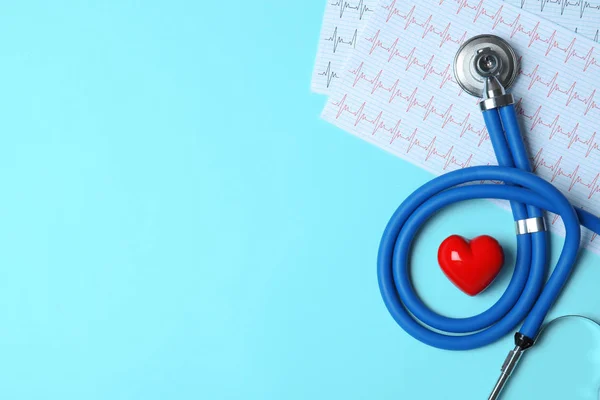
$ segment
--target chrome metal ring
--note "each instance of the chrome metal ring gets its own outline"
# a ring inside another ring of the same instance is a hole
[[[515,103],[512,94],[506,94],[487,99],[480,102],[479,104],[481,111],[484,111],[496,108],[498,108],[513,104]]]
[[[531,218],[515,221],[516,231],[517,235],[520,235],[546,231],[546,226],[544,218],[540,217],[534,217],[536,218]]]

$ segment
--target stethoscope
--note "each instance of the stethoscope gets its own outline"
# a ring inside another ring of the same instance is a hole
[[[478,348],[493,343],[511,331],[524,319],[523,325],[514,335],[515,347],[509,353],[501,369],[501,374],[488,400],[497,399],[524,351],[533,346],[543,326],[545,318],[569,277],[575,264],[581,240],[581,225],[600,235],[600,218],[570,204],[566,197],[550,183],[533,174],[529,158],[522,139],[512,96],[505,91],[518,76],[518,58],[509,44],[501,38],[491,35],[480,35],[467,40],[459,49],[454,61],[454,73],[456,81],[463,90],[474,96],[483,98],[479,104],[499,166],[470,167],[454,171],[435,178],[411,194],[393,214],[382,236],[378,257],[378,281],[384,303],[394,319],[407,333],[425,344],[446,350],[465,350]],[[514,273],[506,291],[496,303],[483,313],[467,318],[450,318],[437,314],[427,307],[414,291],[409,274],[409,258],[413,240],[423,223],[442,208],[460,201],[472,199],[500,199],[510,201],[516,228],[518,248]],[[547,250],[547,234],[542,210],[553,212],[562,218],[566,233],[563,249],[552,273],[546,282]],[[488,183],[465,185],[487,181],[502,182],[505,184]]]

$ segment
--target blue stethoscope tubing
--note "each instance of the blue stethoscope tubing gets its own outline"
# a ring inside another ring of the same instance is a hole
[[[581,225],[600,235],[600,218],[578,208],[573,207],[564,195],[550,183],[533,174],[528,156],[521,136],[515,109],[513,104],[484,111],[483,115],[499,166],[479,166],[460,169],[435,178],[411,194],[397,209],[384,230],[378,253],[378,281],[383,300],[388,310],[397,323],[414,338],[428,345],[447,350],[468,350],[491,344],[506,335],[524,320],[519,333],[535,340],[547,314],[565,285],[574,267],[581,242]],[[540,232],[517,235],[517,253],[515,269],[506,291],[494,305],[480,314],[465,318],[450,318],[437,314],[427,307],[415,292],[410,279],[409,264],[412,242],[422,225],[439,210],[454,203],[473,199],[496,199],[509,200],[515,221],[542,216],[543,209],[561,216],[566,232],[562,252],[550,277],[546,281],[547,253],[547,234]],[[492,184],[460,185],[484,181],[503,181],[504,185]]]

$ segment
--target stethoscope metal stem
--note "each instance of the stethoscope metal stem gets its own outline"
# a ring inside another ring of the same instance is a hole
[[[481,111],[486,111],[497,108],[503,107],[509,105],[514,104],[514,99],[512,95],[505,92],[505,89],[499,81],[496,76],[489,76],[484,79],[483,100],[479,104]]]
[[[501,374],[488,399],[489,400],[497,400],[510,377],[513,371],[520,359],[522,355],[524,350],[519,346],[515,346],[515,348],[510,351],[501,369]]]
[[[487,400],[495,400],[499,399],[500,395],[510,378],[523,353],[527,348],[523,349],[520,345],[516,345],[514,349],[510,351],[501,369],[501,374],[492,391]],[[558,317],[544,324],[544,325],[540,331],[538,337],[542,336],[548,327],[558,322],[568,319],[577,319],[586,321],[598,327],[600,327],[599,323],[593,319],[582,315],[572,314]]]

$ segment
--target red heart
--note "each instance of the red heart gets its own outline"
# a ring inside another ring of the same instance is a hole
[[[469,241],[462,237],[457,235],[452,235],[443,241],[440,246],[438,252],[438,261],[442,270],[449,279],[461,290],[470,296],[474,296],[481,292],[491,284],[498,274],[504,262],[504,256],[502,248],[498,242],[492,237],[485,235],[477,237]]]

